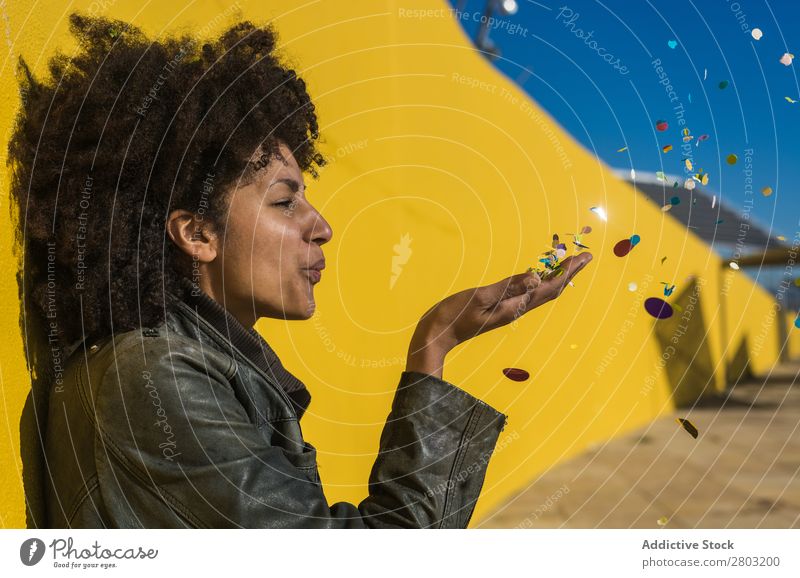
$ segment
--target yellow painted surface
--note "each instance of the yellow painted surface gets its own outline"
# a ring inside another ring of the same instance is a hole
[[[671,410],[675,360],[692,360],[696,350],[704,356],[686,375],[707,377],[707,390],[723,388],[722,352],[731,359],[745,337],[754,372],[767,371],[777,358],[779,316],[769,323],[772,299],[740,272],[719,274],[721,263],[705,244],[624,183],[574,141],[551,118],[472,49],[456,22],[441,11],[420,18],[413,8],[445,9],[445,1],[321,1],[302,7],[293,1],[199,1],[176,8],[166,3],[76,1],[69,9],[92,10],[135,23],[150,35],[190,29],[212,34],[222,29],[234,7],[256,22],[274,21],[286,53],[308,83],[318,109],[327,153],[335,160],[317,183],[309,180],[309,196],[333,226],[334,238],[326,247],[328,266],[317,290],[318,314],[307,322],[260,321],[258,327],[278,352],[286,366],[307,384],[314,398],[302,425],[307,439],[318,448],[321,473],[329,502],[362,500],[378,441],[416,320],[435,302],[459,290],[493,282],[529,267],[556,231],[564,235],[590,224],[595,230],[585,238],[596,258],[557,302],[524,316],[518,323],[484,335],[452,351],[443,376],[511,416],[492,459],[473,523],[552,465],[582,451],[590,443],[612,438]],[[7,180],[3,174],[0,287],[2,408],[0,423],[0,526],[21,528],[25,523],[19,452],[19,416],[29,386],[17,327],[18,307],[8,216]],[[6,135],[17,103],[10,58],[22,53],[38,75],[56,47],[69,48],[65,3],[51,1],[2,5],[5,34],[0,122]],[[661,294],[661,280],[678,284],[675,296],[688,306],[661,328],[640,306],[644,298]],[[612,245],[636,232],[643,240],[626,259],[613,256]],[[526,383],[511,382],[500,373],[504,367],[525,367],[532,375]],[[587,209],[598,204],[606,207],[610,220],[605,224]],[[688,321],[693,329],[684,336],[679,327]]]

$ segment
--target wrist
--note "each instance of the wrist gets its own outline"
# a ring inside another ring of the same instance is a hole
[[[418,328],[411,340],[407,358],[406,371],[413,371],[428,374],[442,380],[444,360],[451,347],[446,336],[422,330]]]

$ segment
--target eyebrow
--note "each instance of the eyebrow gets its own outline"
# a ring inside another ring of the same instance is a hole
[[[300,187],[302,186],[297,180],[290,178],[283,178],[277,180],[270,184],[268,189],[277,184],[282,183],[287,185],[291,189],[293,193],[295,193],[302,189],[305,190],[305,186]]]

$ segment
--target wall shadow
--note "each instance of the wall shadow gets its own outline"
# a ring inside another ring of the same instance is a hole
[[[674,297],[665,299],[673,306],[674,312],[671,318],[656,321],[655,334],[659,347],[659,356],[667,357],[665,371],[671,388],[673,404],[678,408],[693,406],[700,399],[714,394],[714,362],[707,336],[707,328],[702,315],[701,299],[706,288],[695,280]]]

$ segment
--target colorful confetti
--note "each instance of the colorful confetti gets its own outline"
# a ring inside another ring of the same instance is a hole
[[[718,85],[719,89],[723,90],[728,87],[729,83],[727,80],[722,80]]]
[[[699,433],[698,429],[691,423],[688,419],[676,418],[676,422],[684,428],[692,437],[696,439],[698,437]]]
[[[692,159],[687,158],[685,159],[684,160],[684,164],[687,171],[692,171],[693,169],[693,164],[691,160]]]
[[[662,212],[667,212],[671,210],[673,206],[673,205],[670,204],[668,203],[664,205],[661,207]]]
[[[633,249],[633,245],[630,239],[625,239],[620,241],[615,245],[613,250],[615,255],[618,257],[624,257]]]
[[[677,41],[673,39],[672,39],[667,42],[668,47],[672,49],[675,49],[678,45]]]
[[[782,57],[780,58],[779,62],[784,65],[789,67],[792,63],[794,58],[794,55],[790,53],[784,53]]]
[[[661,132],[666,131],[668,128],[668,124],[666,121],[662,120],[658,120],[656,124],[656,129]]]
[[[738,264],[735,262],[733,261],[729,263],[730,268],[734,270],[739,270],[740,268]]]
[[[735,154],[729,154],[726,158],[726,162],[730,165],[734,165],[736,164],[738,160],[738,156]]]
[[[664,296],[667,297],[671,296],[674,291],[676,287],[674,284],[670,286],[669,283],[665,282],[661,282],[662,285],[664,285]]]
[[[681,201],[679,197],[677,196],[672,196],[670,200],[670,204],[674,206],[678,205]]]
[[[668,523],[668,519],[666,516],[662,516],[657,520],[657,524],[660,526],[664,526]]]
[[[630,282],[628,285],[628,291],[633,292],[634,292],[637,290],[638,286],[635,282]]]
[[[667,302],[660,298],[652,297],[645,300],[644,305],[645,310],[652,316],[657,319],[667,319],[673,315],[673,309]]]
[[[713,195],[712,200],[711,208],[713,209],[715,207],[716,201],[716,195]]]
[[[684,188],[691,191],[691,190],[695,189],[695,183],[693,179],[689,178],[684,182]]]
[[[664,153],[667,153],[671,151],[673,148],[673,146],[671,145],[666,145],[662,148],[662,152]]]
[[[763,33],[759,28],[756,28],[752,29],[751,34],[752,38],[756,40],[757,41],[761,39],[763,35]]]
[[[592,207],[591,206],[590,211],[596,214],[601,220],[606,221],[608,220],[607,215],[605,211],[602,207]]]
[[[667,178],[664,172],[660,171],[658,171],[657,170],[656,175],[657,180],[664,182],[668,181],[667,180]]]
[[[761,191],[762,195],[766,197],[766,196],[770,196],[773,192],[773,189],[769,186],[767,186],[761,189]]]
[[[800,316],[798,316],[795,320],[794,324],[796,328],[800,328]]]
[[[617,150],[618,153],[620,153],[625,151],[629,148],[626,146]]]
[[[667,258],[665,255],[661,260],[661,261],[662,266]]]
[[[787,96],[783,97],[791,104],[795,104],[797,101],[797,100],[790,98],[792,97]]]
[[[638,245],[641,239],[639,235],[638,234],[634,234],[630,239],[631,244],[634,246]]]
[[[510,380],[520,382],[528,380],[530,376],[528,372],[522,369],[516,368],[504,368],[502,371],[505,376]]]

